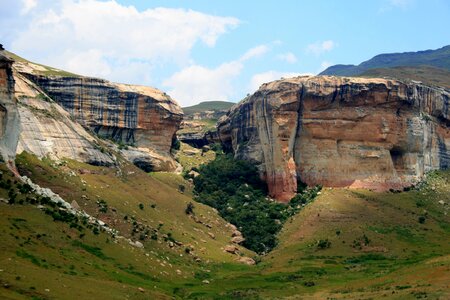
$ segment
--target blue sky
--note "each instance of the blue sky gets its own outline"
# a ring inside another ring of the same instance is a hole
[[[183,106],[191,105],[205,100],[226,100],[236,102],[265,82],[285,77],[308,73],[316,74],[327,66],[338,63],[357,64],[381,53],[412,51],[439,48],[450,43],[450,0],[375,0],[371,1],[329,0],[302,1],[298,0],[261,1],[157,0],[138,1],[122,0],[0,0],[0,41],[8,49],[31,60],[81,74],[100,77],[119,82],[148,85],[164,90]]]

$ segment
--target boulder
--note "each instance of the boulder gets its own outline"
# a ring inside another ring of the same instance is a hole
[[[244,264],[249,265],[254,265],[256,264],[255,260],[249,257],[241,256],[243,257],[238,258],[237,261]]]
[[[241,236],[236,236],[232,238],[231,241],[231,242],[236,244],[240,244],[245,241],[245,240],[246,239]]]
[[[232,254],[236,254],[239,253],[239,249],[236,246],[232,245],[227,245],[224,247],[224,251]]]

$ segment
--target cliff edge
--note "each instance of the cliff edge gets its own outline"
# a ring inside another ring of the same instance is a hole
[[[337,77],[329,76],[303,76],[263,84],[259,90],[231,109],[229,113],[218,122],[218,130],[220,138],[225,147],[233,151],[237,158],[250,160],[258,165],[261,175],[267,182],[270,195],[281,201],[287,201],[296,193],[298,181],[310,185],[319,184],[332,187],[368,188],[378,190],[398,189],[415,184],[427,171],[448,168],[450,164],[450,142],[449,91],[442,88],[430,87],[418,82],[407,83],[394,80]]]

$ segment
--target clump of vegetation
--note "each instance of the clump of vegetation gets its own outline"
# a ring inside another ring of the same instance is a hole
[[[192,202],[189,202],[186,207],[185,212],[188,215],[194,215],[194,209],[195,207]]]
[[[326,249],[331,247],[331,242],[327,239],[320,239],[317,243],[317,248],[321,250]]]
[[[318,193],[320,187],[305,190],[288,205],[275,202],[268,198],[266,185],[259,177],[256,167],[249,162],[241,160],[236,160],[230,155],[221,154],[217,156],[215,160],[206,165],[201,166],[197,171],[201,174],[194,178],[194,190],[197,201],[204,203],[217,209],[222,217],[239,228],[246,240],[242,242],[244,246],[258,253],[266,253],[275,247],[277,243],[276,235],[282,227],[283,223],[300,209],[301,205],[311,201]]]
[[[139,204],[139,209],[144,210],[144,204],[142,203]]]
[[[352,244],[352,247],[360,250],[364,247],[369,245],[371,241],[370,240],[367,236],[366,234],[362,234],[364,235],[354,240]]]
[[[108,209],[108,205],[107,205],[106,201],[102,200],[99,200],[96,202],[98,207],[99,212],[103,213],[107,213]]]

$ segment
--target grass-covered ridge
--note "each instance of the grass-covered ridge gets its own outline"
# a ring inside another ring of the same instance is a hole
[[[187,107],[182,108],[185,115],[191,115],[198,112],[209,111],[213,111],[228,110],[236,103],[224,101],[204,101],[195,105]]]
[[[369,69],[358,76],[365,77],[385,77],[397,79],[402,80],[411,80],[420,81],[424,83],[429,85],[433,85],[443,87],[450,89],[450,71],[440,68],[429,66],[409,66],[411,67],[400,66],[400,67],[385,68],[381,68]]]

